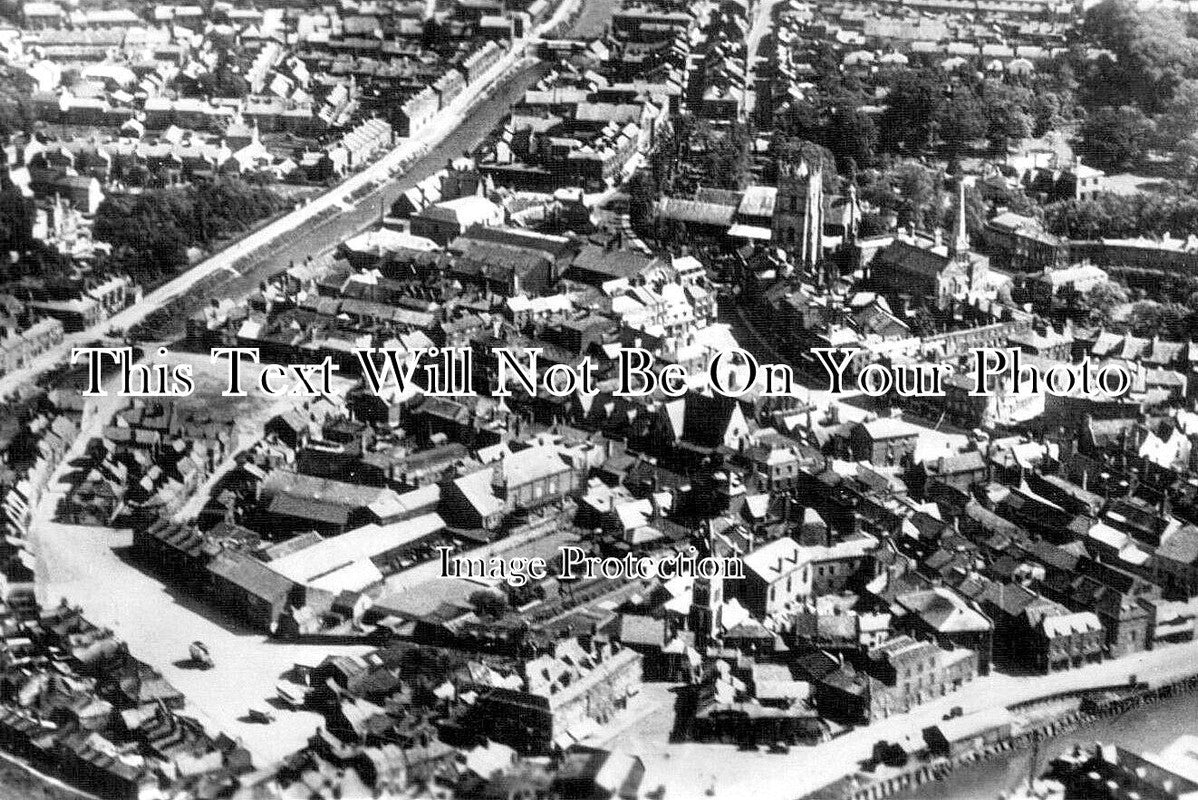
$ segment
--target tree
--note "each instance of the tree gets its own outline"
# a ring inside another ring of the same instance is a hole
[[[1110,323],[1114,310],[1130,301],[1126,286],[1110,281],[1106,281],[1090,288],[1083,296],[1080,304],[1081,308],[1088,312],[1091,324],[1103,325]]]
[[[1178,303],[1163,303],[1146,300],[1134,303],[1128,318],[1128,326],[1131,333],[1136,336],[1149,337],[1159,336],[1166,339],[1189,339],[1188,324],[1191,312],[1183,305]]]
[[[1183,174],[1187,177],[1189,191],[1193,192],[1198,191],[1198,134],[1184,139],[1176,145],[1176,155]]]
[[[1071,200],[1045,206],[1045,220],[1050,231],[1059,235],[1077,239],[1092,239],[1101,236],[1115,237],[1162,236],[1166,233],[1178,236],[1198,235],[1198,199],[1190,197],[1147,193],[1128,195],[1106,193],[1085,201]]]
[[[688,194],[695,188],[694,181],[713,188],[740,189],[747,185],[750,175],[749,145],[751,141],[747,127],[738,123],[724,127],[717,127],[705,120],[699,120],[691,115],[681,115],[673,119],[671,126],[650,158],[649,166],[656,185],[663,195]]]
[[[841,171],[848,173],[848,165],[851,161],[858,168],[866,168],[874,164],[879,138],[878,128],[872,117],[856,108],[841,108],[831,114],[823,139],[832,152]]]
[[[1031,135],[1037,137],[1043,136],[1050,131],[1059,129],[1067,123],[1073,116],[1075,111],[1073,99],[1071,94],[1043,90],[1032,93],[1027,110],[1031,118]]]
[[[1005,153],[1012,142],[1018,143],[1031,134],[1032,128],[1032,118],[1026,109],[1031,105],[1031,95],[1027,90],[989,81],[984,85],[981,99],[986,115],[986,137],[990,143],[992,151],[996,153]]]
[[[986,135],[988,125],[986,110],[975,95],[966,86],[958,86],[951,100],[943,106],[938,118],[940,136],[950,157],[959,155],[966,151],[972,143]]]
[[[825,191],[835,191],[837,182],[837,166],[836,159],[830,149],[814,142],[793,137],[781,137],[775,140],[771,150],[776,170],[777,165],[806,163],[813,166],[818,164],[822,171]]]
[[[215,68],[201,76],[197,83],[201,95],[225,98],[236,98],[243,97],[250,91],[249,83],[241,73],[226,59],[222,59]]]
[[[653,218],[655,200],[660,196],[654,177],[650,170],[641,169],[637,171],[630,180],[628,188],[629,198],[629,216],[632,227],[639,231],[647,230],[650,226]]]
[[[35,209],[32,201],[26,199],[14,185],[6,177],[0,183],[0,256],[12,251],[20,253],[27,252],[33,241],[32,227],[35,221]]]
[[[887,107],[879,119],[879,132],[881,148],[890,152],[899,152],[905,149],[916,152],[921,152],[931,147],[937,138],[939,122],[945,102],[942,77],[931,70],[909,70],[897,72],[887,97]]]
[[[884,235],[888,230],[886,223],[880,215],[875,212],[869,211],[864,211],[858,224],[857,232],[858,236],[863,238]]]
[[[1104,0],[1087,11],[1082,31],[1099,45],[1112,51],[1115,60],[1102,59],[1087,81],[1088,89],[1095,100],[1108,105],[1129,100],[1136,103],[1148,113],[1160,112],[1179,84],[1198,64],[1198,42],[1188,36],[1184,20],[1175,12],[1158,7],[1140,8],[1128,0]]]
[[[487,590],[477,590],[469,595],[468,601],[476,614],[481,618],[488,619],[498,619],[508,612],[509,606],[505,597]]]
[[[31,98],[35,83],[22,69],[0,62],[0,140],[13,134],[30,129],[35,119]]]
[[[1146,147],[1152,135],[1153,128],[1151,120],[1138,108],[1130,105],[1116,107],[1104,107],[1096,110],[1088,116],[1082,124],[1076,150],[1091,163],[1110,172],[1124,170],[1137,161]]]
[[[936,195],[936,183],[930,170],[917,162],[909,161],[899,165],[894,171],[894,185],[903,199],[903,202],[899,209],[899,224],[913,224],[918,230],[924,227],[926,213]]]
[[[1159,145],[1165,149],[1176,149],[1180,143],[1198,134],[1198,80],[1186,79],[1179,83],[1163,112],[1155,118],[1157,138]]]
[[[205,184],[151,190],[135,195],[110,195],[98,208],[93,229],[94,237],[113,246],[113,268],[127,271],[142,283],[151,284],[187,265],[187,250],[192,247],[207,248],[223,237],[242,232],[257,221],[285,207],[285,201],[272,190],[234,179]]]
[[[986,204],[981,194],[976,187],[971,186],[966,188],[965,194],[966,224],[967,232],[976,242],[984,227],[986,219]],[[955,191],[952,200],[944,205],[940,212],[939,225],[946,231],[951,231],[956,222],[957,212],[957,202]]]

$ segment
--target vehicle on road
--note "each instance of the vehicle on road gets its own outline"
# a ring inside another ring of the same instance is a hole
[[[252,722],[260,724],[268,724],[275,721],[275,717],[271,712],[259,709],[252,708],[247,711],[247,718]]]
[[[210,669],[214,666],[214,662],[206,645],[202,642],[198,641],[194,641],[190,646],[189,651],[190,657],[193,662],[206,669]]]

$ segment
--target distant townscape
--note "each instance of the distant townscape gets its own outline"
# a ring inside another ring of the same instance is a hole
[[[929,781],[980,778],[969,797],[1186,798],[1198,789],[1195,730],[1082,745],[1103,720],[1175,719],[1198,680],[1198,137],[1198,41],[1190,4],[1030,0],[483,0],[149,3],[0,2],[0,795],[46,798],[731,798],[855,800],[921,796]],[[190,363],[195,391],[182,398],[135,398],[88,395],[72,348],[128,347],[148,382]],[[468,350],[474,393],[448,397],[424,370],[405,386],[371,387],[356,351]],[[259,381],[266,363],[337,365],[323,390],[222,396],[227,370],[208,356],[217,347],[257,348],[246,381]],[[563,552],[599,559],[721,559],[744,574],[561,575]],[[599,392],[495,391],[502,367],[497,348],[561,373],[592,365]],[[716,391],[710,363],[731,349],[794,370],[799,388],[781,397],[757,381]],[[617,390],[619,352],[639,347],[684,384],[638,397]],[[1064,372],[1128,374],[1125,393],[1027,390]],[[978,347],[1011,354],[977,393],[970,364]],[[844,392],[831,393],[819,352],[851,352]],[[550,569],[530,580],[506,580],[501,565],[537,559]],[[920,392],[909,377],[930,366],[944,372],[943,392]],[[860,392],[861,373],[894,375],[887,392]],[[973,764],[1000,760],[1002,778],[986,778]],[[450,561],[497,567],[443,572]]]

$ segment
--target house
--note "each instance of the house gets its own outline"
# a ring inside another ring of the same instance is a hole
[[[907,612],[894,622],[907,628],[916,636],[928,636],[943,648],[950,649],[959,647],[974,650],[977,654],[977,666],[979,674],[985,675],[989,673],[992,654],[992,641],[994,626],[991,620],[953,590],[938,586],[930,589],[902,594],[896,598],[895,605]]]
[[[1068,242],[1047,232],[1036,219],[1011,212],[1006,212],[998,215],[987,222],[983,230],[983,243],[991,255],[992,262],[997,268],[1028,273],[1041,272],[1067,266],[1068,260]]]
[[[1102,661],[1106,633],[1096,614],[1092,612],[1076,612],[1064,614],[1049,614],[1042,617],[1035,629],[1033,640],[1037,667],[1046,673]]]
[[[681,446],[697,454],[706,455],[720,448],[735,452],[741,450],[748,442],[748,424],[739,402],[735,399],[721,394],[709,395],[691,392],[686,397]]]
[[[1187,524],[1166,535],[1154,553],[1151,563],[1167,596],[1188,599],[1198,595],[1198,528],[1191,524]]]
[[[920,495],[925,495],[929,486],[936,484],[950,487],[962,492],[969,492],[972,486],[985,480],[987,475],[987,465],[981,453],[975,450],[923,461],[915,468],[913,478],[907,484]]]
[[[1051,310],[1057,297],[1080,297],[1096,286],[1107,282],[1110,278],[1104,270],[1093,264],[1084,263],[1045,271],[1032,279],[1030,286],[1035,307],[1041,310]]]
[[[758,619],[763,619],[793,608],[812,595],[812,565],[802,554],[803,549],[793,538],[783,537],[759,548],[743,557],[745,576],[743,581],[728,583],[728,590],[740,598],[747,609]]]
[[[1106,190],[1106,172],[1084,165],[1079,155],[1069,167],[1061,169],[1044,169],[1029,171],[1024,180],[1025,188],[1030,195],[1043,195],[1047,202],[1067,200],[1090,200]]]
[[[555,775],[553,787],[555,795],[563,797],[600,797],[612,800],[635,800],[641,796],[640,788],[645,776],[645,767],[640,757],[616,753],[575,744],[568,748]]]
[[[918,234],[913,230],[896,235],[891,243],[877,254],[868,265],[868,274],[883,290],[895,294],[908,294],[929,299],[940,308],[946,308],[951,302],[976,297],[992,297],[1011,282],[1000,273],[991,273],[989,258],[971,250],[964,222],[964,198],[962,185],[953,237],[946,244],[938,231],[932,236]]]
[[[259,510],[265,530],[277,536],[284,533],[314,530],[327,535],[336,535],[370,523],[389,523],[413,516],[420,511],[390,488],[365,486],[274,469],[260,485],[263,502]]]
[[[385,574],[397,571],[406,555],[416,551],[443,531],[446,525],[438,514],[431,513],[382,526],[371,524],[341,535],[319,541],[309,546],[270,561],[269,565],[272,570],[295,583],[334,594],[344,591],[359,592],[371,590],[381,582]]]
[[[472,529],[496,530],[508,514],[560,501],[582,487],[583,472],[556,447],[549,444],[527,448],[505,455],[483,468],[446,482],[443,487],[446,513],[451,526]]]
[[[1070,613],[1066,608],[1016,583],[1009,584],[998,581],[988,581],[976,597],[978,603],[994,625],[993,640],[993,661],[1006,668],[1035,668],[1046,659],[1047,655],[1043,648],[1037,649],[1030,646],[1034,642],[1039,642],[1036,631],[1039,621],[1049,615]]]
[[[505,213],[503,208],[484,197],[477,195],[469,195],[429,206],[411,217],[410,230],[412,235],[425,237],[442,246],[448,245],[451,241],[464,233],[473,225],[498,226],[503,224]]]
[[[86,215],[94,215],[103,201],[105,196],[98,179],[89,175],[70,174],[59,171],[35,170],[30,183],[30,188],[37,197],[53,198],[57,196],[69,201],[73,208]]]
[[[945,650],[930,642],[918,642],[906,634],[892,638],[868,651],[865,670],[870,676],[869,708],[870,720],[884,719],[892,714],[906,712],[915,706],[957,690],[977,675],[977,654],[972,650],[961,648]]]
[[[1008,741],[1012,730],[1013,718],[1008,708],[993,708],[945,720],[923,730],[923,737],[932,754],[952,758],[978,752],[989,746]]]
[[[852,423],[848,432],[848,449],[851,459],[858,461],[864,460],[876,465],[885,466],[896,466],[908,463],[913,459],[920,433],[921,428],[898,418],[889,417],[863,422]]]
[[[858,535],[829,544],[801,545],[788,536],[777,539],[743,556],[745,579],[728,583],[729,596],[738,598],[757,620],[796,609],[812,598],[843,591],[855,580],[867,581],[873,577],[872,556],[878,545],[878,539],[867,535]]]
[[[302,592],[297,584],[246,553],[235,550],[225,550],[214,557],[206,566],[212,582],[214,602],[223,613],[243,620],[258,630],[275,634],[283,616],[290,605],[302,605]]]
[[[583,733],[606,723],[627,704],[628,698],[641,688],[641,655],[631,649],[604,644],[589,652],[574,638],[557,643],[553,653],[528,660],[525,666],[525,680],[521,689],[491,688],[482,692],[477,701],[475,719],[481,731],[490,739],[508,745],[525,754],[547,754],[555,745],[564,746]]]

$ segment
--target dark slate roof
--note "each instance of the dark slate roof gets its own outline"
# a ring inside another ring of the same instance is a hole
[[[275,601],[286,597],[295,586],[292,581],[270,569],[260,561],[238,551],[225,550],[218,554],[208,565],[208,570],[217,576],[245,590],[252,595],[271,601]]]

